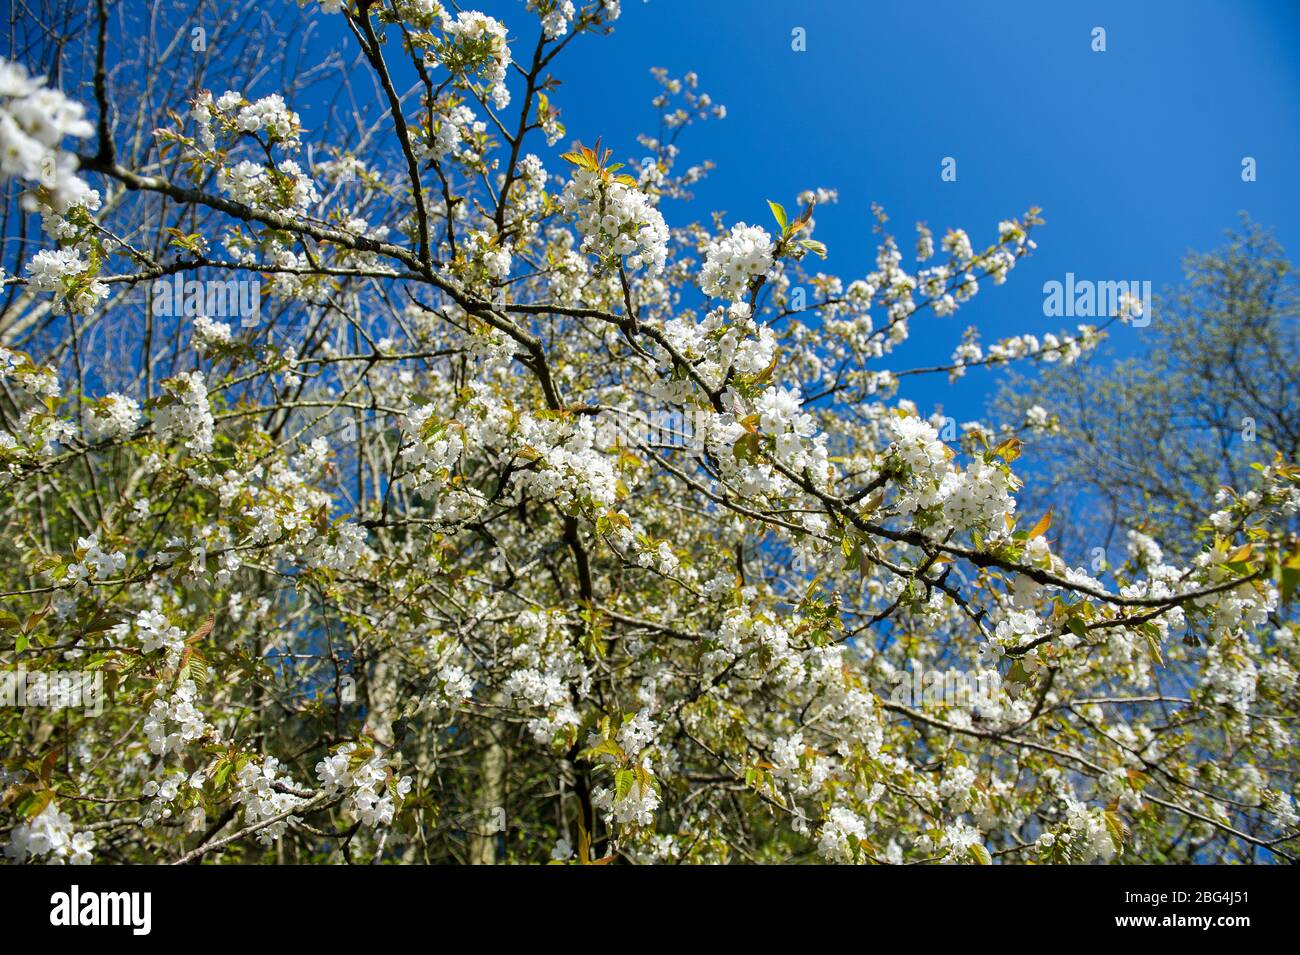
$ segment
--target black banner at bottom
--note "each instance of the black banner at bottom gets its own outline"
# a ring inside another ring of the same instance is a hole
[[[559,915],[582,917],[590,926],[628,927],[649,919],[664,926],[681,916],[693,936],[735,942],[777,918],[816,917],[819,933],[838,924],[851,933],[889,927],[945,943],[1043,929],[1074,940],[1128,935],[1179,938],[1194,932],[1223,943],[1260,930],[1282,933],[1293,923],[1282,910],[1295,898],[1277,867],[971,867],[762,870],[735,867],[623,875],[615,865],[569,879],[556,866],[545,872],[480,868],[464,871],[386,867],[0,867],[0,909],[9,937],[76,935],[80,944],[102,939],[129,949],[163,943],[203,941],[226,926],[245,926],[261,943],[304,942],[343,925],[400,931],[426,922],[429,916],[477,918],[491,910],[493,938],[533,938]]]

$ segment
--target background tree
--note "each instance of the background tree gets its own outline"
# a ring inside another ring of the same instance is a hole
[[[1137,339],[1138,353],[1122,359],[1099,351],[1072,365],[1047,365],[1034,377],[1011,374],[995,402],[994,413],[1001,420],[1016,423],[1031,453],[1033,475],[1020,500],[1033,511],[1056,507],[1061,550],[1080,563],[1091,562],[1094,547],[1113,555],[1123,531],[1133,527],[1154,535],[1182,559],[1195,552],[1197,530],[1219,506],[1221,487],[1249,488],[1255,463],[1300,459],[1300,280],[1280,245],[1263,227],[1245,219],[1221,249],[1186,256],[1184,284],[1159,300],[1150,325],[1124,333]],[[1031,407],[1052,408],[1050,427],[1023,427]]]

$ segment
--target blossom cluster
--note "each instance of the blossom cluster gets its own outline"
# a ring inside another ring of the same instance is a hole
[[[581,252],[595,255],[603,262],[610,258],[626,258],[628,268],[635,271],[644,268],[652,275],[664,272],[667,256],[668,230],[662,215],[648,195],[633,186],[617,181],[607,183],[593,170],[581,168],[575,170],[559,201],[564,211],[575,216],[575,224],[582,237]]]
[[[773,265],[772,245],[770,235],[760,227],[737,223],[727,234],[709,245],[700,277],[701,288],[708,295],[740,300],[748,293],[751,281],[764,276]]]
[[[86,194],[88,187],[76,174],[77,164],[75,157],[61,146],[68,137],[83,138],[93,135],[94,128],[85,118],[85,107],[46,85],[43,77],[32,77],[21,64],[0,57],[0,173],[38,184],[47,194],[46,200],[58,210],[65,210]]]

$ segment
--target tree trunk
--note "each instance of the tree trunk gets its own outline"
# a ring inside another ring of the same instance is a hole
[[[506,760],[505,748],[494,728],[482,757],[480,785],[473,801],[473,828],[469,841],[469,862],[473,865],[486,865],[497,864],[499,832],[504,824],[504,799]]]

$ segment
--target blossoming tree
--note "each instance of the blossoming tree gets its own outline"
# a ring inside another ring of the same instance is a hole
[[[1052,552],[1053,515],[1019,513],[1016,436],[924,417],[904,396],[908,376],[1019,362],[1071,361],[1104,333],[1088,325],[984,344],[968,330],[943,369],[908,369],[897,359],[913,329],[949,335],[952,314],[1033,251],[1036,210],[985,230],[896,240],[878,213],[875,269],[847,279],[816,270],[827,251],[814,234],[835,193],[821,188],[771,204],[770,222],[682,221],[674,208],[711,166],[685,166],[677,139],[687,125],[723,115],[696,80],[657,71],[656,130],[624,164],[589,130],[565,130],[557,64],[574,38],[606,32],[619,16],[618,1],[526,0],[512,23],[431,0],[319,0],[300,13],[347,34],[378,105],[306,132],[289,92],[226,90],[219,54],[172,99],[128,59],[133,14],[100,1],[78,37],[85,86],[67,95],[17,61],[0,62],[0,162],[16,221],[32,223],[20,248],[7,242],[0,331],[0,657],[10,675],[77,671],[100,687],[102,707],[0,709],[0,833],[11,861],[612,861],[1059,862],[1293,858],[1296,852],[1296,631],[1279,616],[1300,575],[1300,551],[1284,529],[1300,503],[1300,469],[1285,460],[1261,460],[1252,487],[1229,488],[1189,564],[1169,564],[1157,542],[1136,533],[1123,566],[1073,569]],[[996,678],[980,697],[897,691],[946,672]],[[239,298],[252,282],[255,312],[212,307]]]

